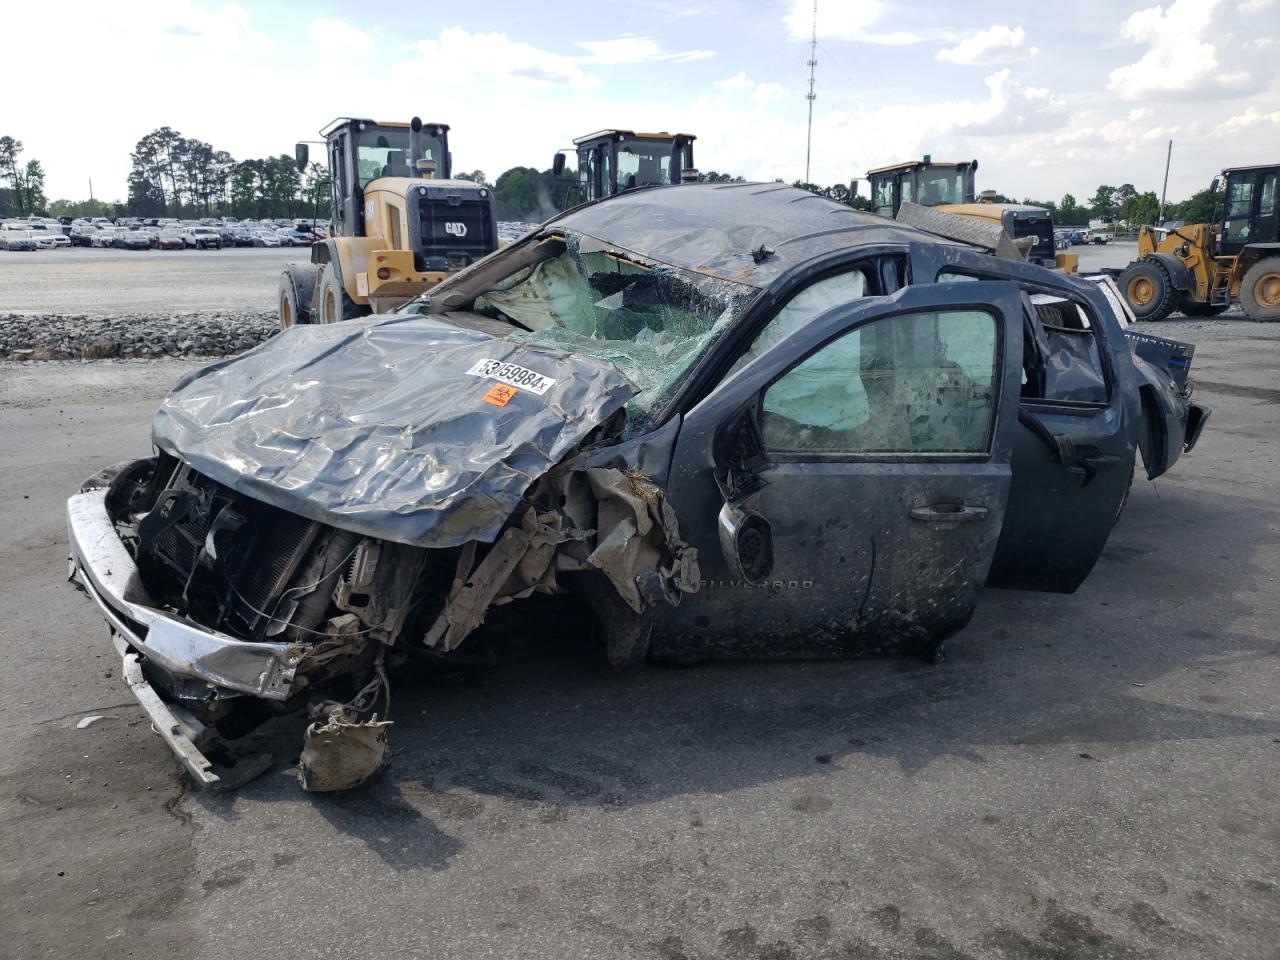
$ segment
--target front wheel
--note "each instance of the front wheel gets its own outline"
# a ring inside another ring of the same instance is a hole
[[[1246,315],[1253,321],[1280,321],[1280,257],[1268,257],[1257,262],[1246,271],[1240,284],[1240,301]]]
[[[1119,288],[1139,321],[1157,321],[1165,319],[1175,308],[1178,302],[1168,273],[1158,261],[1144,259],[1133,262],[1120,275]]]

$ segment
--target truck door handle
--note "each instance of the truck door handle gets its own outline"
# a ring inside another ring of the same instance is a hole
[[[941,502],[919,507],[913,507],[910,511],[911,519],[927,522],[947,524],[954,524],[984,520],[989,513],[988,508],[951,502]]]

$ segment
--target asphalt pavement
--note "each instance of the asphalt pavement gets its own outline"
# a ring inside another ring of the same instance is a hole
[[[989,591],[941,665],[891,660],[719,664],[618,676],[549,628],[545,656],[506,666],[481,683],[396,681],[392,758],[372,784],[346,795],[305,795],[287,771],[271,773],[235,793],[195,794],[123,685],[99,612],[67,583],[63,499],[101,465],[148,452],[148,418],[167,386],[193,366],[182,361],[0,364],[0,635],[5,733],[0,742],[0,956],[20,958],[227,956],[290,958],[922,958],[1275,960],[1280,940],[1280,635],[1280,470],[1280,326],[1224,321],[1161,323],[1154,331],[1195,341],[1197,396],[1215,410],[1198,447],[1155,484],[1140,480],[1097,568],[1074,596]]]

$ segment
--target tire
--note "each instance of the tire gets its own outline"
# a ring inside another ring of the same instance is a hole
[[[1219,315],[1229,309],[1229,304],[1212,304],[1190,300],[1184,297],[1179,308],[1180,313],[1188,317],[1211,317]]]
[[[282,330],[298,325],[311,324],[311,301],[315,286],[314,276],[309,284],[306,277],[296,277],[291,269],[282,272],[278,290],[279,319]]]
[[[1273,256],[1258,261],[1245,272],[1240,287],[1240,301],[1246,315],[1255,322],[1273,322],[1280,321],[1280,256]]]
[[[1166,270],[1158,261],[1145,259],[1132,262],[1122,273],[1119,280],[1120,289],[1138,321],[1159,321],[1165,319],[1176,308],[1179,299],[1175,293],[1171,280]]]
[[[317,279],[318,309],[313,322],[324,324],[334,323],[356,318],[368,312],[368,308],[355,304],[347,294],[334,269],[332,264],[324,264],[321,268]]]

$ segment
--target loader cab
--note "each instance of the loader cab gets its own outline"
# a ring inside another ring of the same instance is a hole
[[[382,177],[449,179],[451,175],[451,156],[448,145],[448,124],[412,122],[383,122],[354,118],[339,118],[320,131],[326,144],[331,182],[333,236],[361,236],[365,234],[364,190],[370,182]],[[307,153],[305,144],[297,144],[299,168],[306,166]]]
[[[1226,169],[1222,174],[1225,184],[1216,237],[1216,254],[1220,256],[1238,256],[1248,245],[1280,242],[1280,202],[1278,198],[1278,180],[1280,176],[1280,166],[1273,165]]]
[[[694,171],[692,142],[696,139],[693,134],[639,133],[623,130],[604,130],[575,140],[578,202],[586,202],[614,195],[625,190],[646,186],[679,184],[684,176]],[[561,179],[565,168],[566,150],[555,155],[553,167],[556,177]]]
[[[933,162],[928,154],[922,160],[897,164],[872,170],[867,173],[872,211],[888,218],[896,217],[902,203],[909,202],[930,206],[949,204],[973,203],[975,199],[975,174],[978,164],[977,159],[966,162]]]

